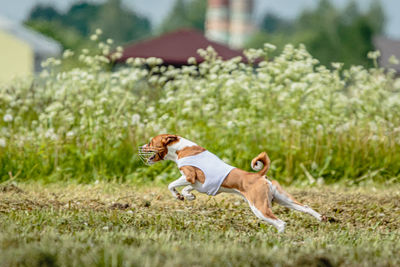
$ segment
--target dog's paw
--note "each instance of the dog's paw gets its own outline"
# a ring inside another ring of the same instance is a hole
[[[193,194],[187,194],[183,196],[189,201],[192,201],[196,199],[196,196]]]
[[[322,222],[333,223],[337,223],[341,221],[333,217],[325,216],[326,215],[322,216]]]
[[[184,196],[178,193],[176,196],[177,199],[183,201],[184,200]]]
[[[283,222],[283,223],[277,226],[278,233],[283,233],[284,232],[286,223]]]

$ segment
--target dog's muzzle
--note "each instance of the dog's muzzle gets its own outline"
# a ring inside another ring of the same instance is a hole
[[[159,153],[158,149],[152,147],[146,146],[148,145],[143,145],[138,148],[138,154],[143,163],[149,166],[153,164],[154,162],[152,161],[156,156]]]

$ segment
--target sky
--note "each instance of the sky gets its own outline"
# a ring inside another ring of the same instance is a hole
[[[255,0],[255,17],[259,19],[266,12],[270,11],[284,18],[294,18],[306,8],[314,7],[318,2],[318,0]],[[12,20],[21,21],[26,18],[33,6],[39,3],[51,4],[61,11],[67,10],[76,0],[0,0],[0,15]],[[155,27],[160,24],[171,8],[175,0],[122,0],[125,5],[132,8],[139,13],[149,17]],[[400,0],[381,0],[383,6],[387,17],[386,33],[390,38],[400,39]],[[355,0],[362,9],[367,9],[372,0]],[[340,7],[344,6],[352,0],[331,0],[331,2]],[[105,2],[101,0],[88,0],[91,2]]]

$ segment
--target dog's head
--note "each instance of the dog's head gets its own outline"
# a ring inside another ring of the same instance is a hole
[[[143,162],[148,165],[151,165],[159,161],[164,160],[168,152],[168,147],[179,141],[179,136],[175,135],[167,134],[161,134],[153,137],[149,143],[139,147],[139,155]]]

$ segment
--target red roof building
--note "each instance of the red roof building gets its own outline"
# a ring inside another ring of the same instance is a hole
[[[158,37],[142,41],[125,46],[123,54],[121,58],[116,62],[124,62],[129,58],[147,58],[152,57],[161,58],[166,65],[172,65],[179,66],[188,64],[187,61],[189,57],[195,57],[198,63],[204,60],[198,55],[197,50],[200,48],[206,49],[208,46],[212,46],[223,60],[227,60],[241,55],[244,58],[242,51],[232,49],[224,45],[209,40],[199,31],[188,29],[183,29],[177,31],[165,34]]]

